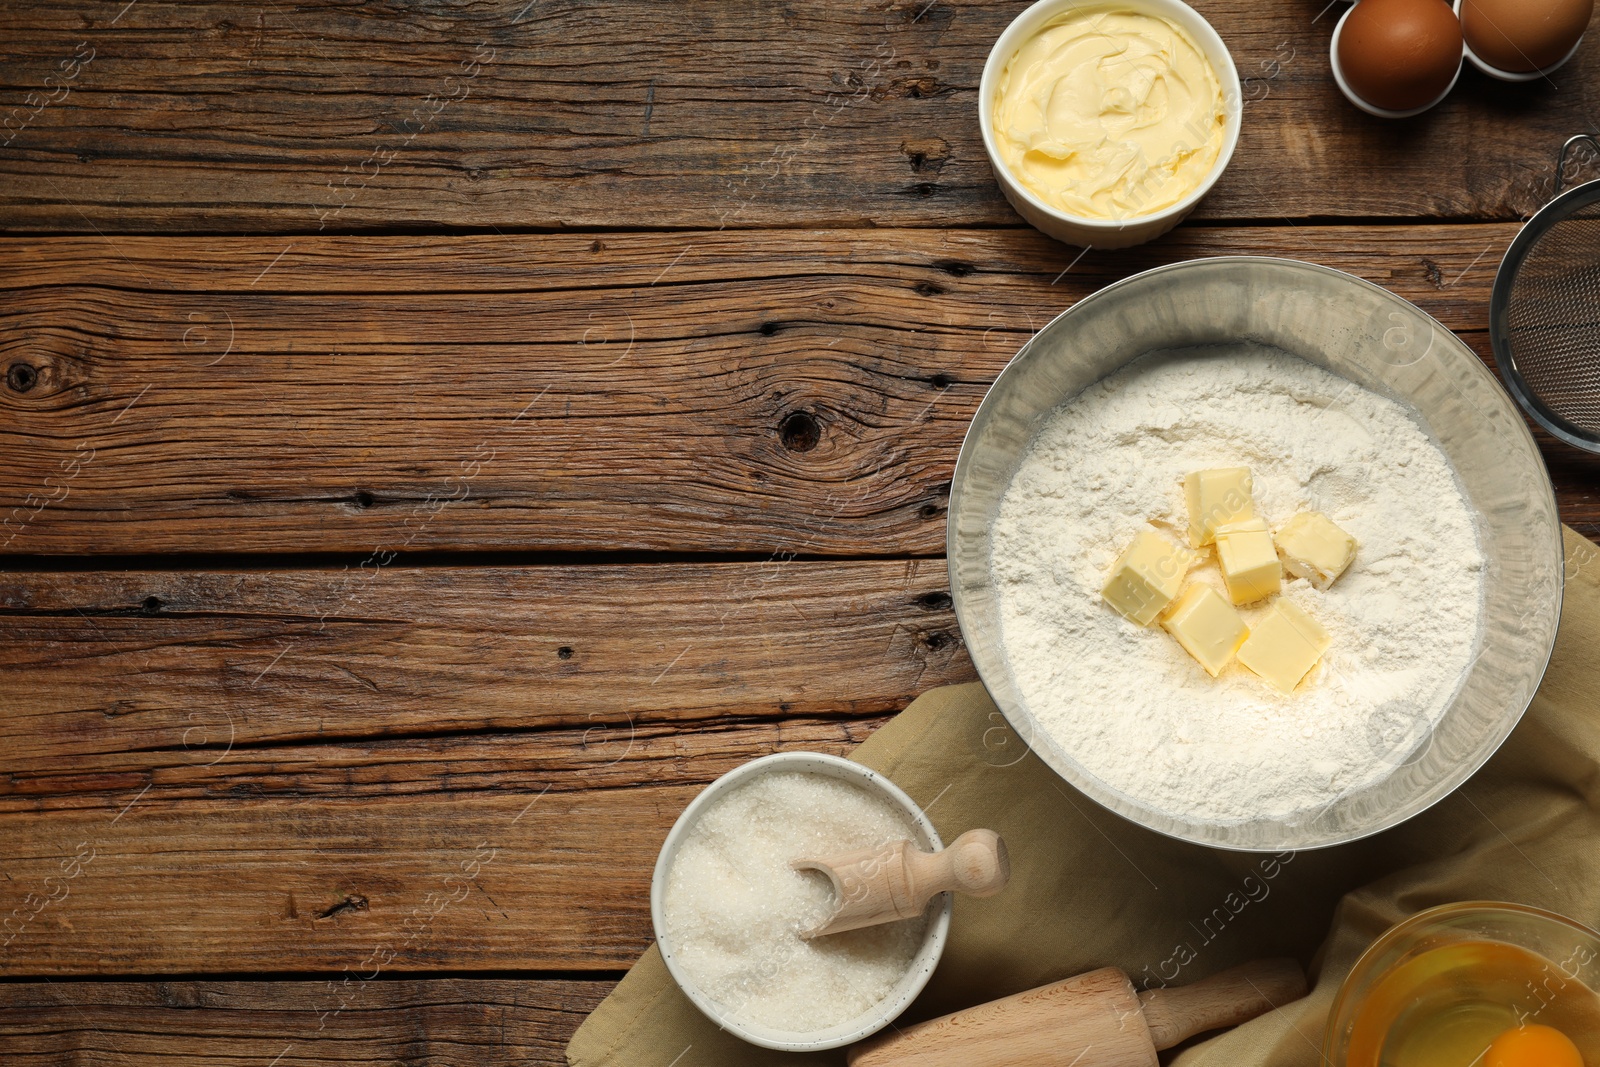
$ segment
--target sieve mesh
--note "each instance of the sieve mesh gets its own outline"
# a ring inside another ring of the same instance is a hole
[[[1581,447],[1600,452],[1600,180],[1563,193],[1534,216],[1512,244],[1497,280],[1491,310],[1491,330],[1497,359],[1511,389],[1535,419],[1559,437]]]
[[[1505,334],[1514,365],[1528,392],[1558,416],[1600,441],[1600,204],[1599,200],[1554,223],[1533,241],[1513,276],[1508,298]]]

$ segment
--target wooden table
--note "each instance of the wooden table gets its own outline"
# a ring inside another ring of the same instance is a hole
[[[1141,250],[1080,252],[1024,227],[996,191],[977,136],[975,92],[988,45],[1023,4],[949,0],[783,3],[503,0],[421,2],[69,0],[0,8],[0,517],[0,1060],[7,1064],[560,1063],[567,1036],[650,940],[647,880],[665,829],[701,785],[747,759],[785,747],[844,752],[924,689],[973,677],[952,615],[942,555],[946,495],[962,433],[988,384],[1029,334],[1079,297],[1142,268],[1197,256],[1257,252],[1321,261],[1393,288],[1456,330],[1487,359],[1487,292],[1517,223],[1551,195],[1556,148],[1600,113],[1600,44],[1590,42],[1552,84],[1505,87],[1468,72],[1447,104],[1409,123],[1370,120],[1337,97],[1325,56],[1337,9],[1301,0],[1200,0],[1247,77],[1244,134],[1232,167],[1189,224]],[[1597,462],[1542,439],[1567,523],[1600,534]]]

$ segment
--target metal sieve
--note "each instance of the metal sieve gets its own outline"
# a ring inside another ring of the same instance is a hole
[[[1555,198],[1530,218],[1510,246],[1497,273],[1490,304],[1490,331],[1494,356],[1507,386],[1525,410],[1543,428],[1570,445],[1600,454],[1600,180],[1591,181],[1564,192],[1560,191],[1569,151],[1585,140],[1600,151],[1600,140],[1582,133],[1564,143],[1558,161]]]

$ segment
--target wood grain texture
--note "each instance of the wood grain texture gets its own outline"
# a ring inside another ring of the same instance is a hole
[[[0,582],[0,744],[6,755],[0,780],[0,973],[57,975],[315,970],[600,969],[625,967],[649,941],[648,878],[665,831],[700,786],[753,757],[788,749],[844,753],[923,688],[973,676],[955,628],[940,560],[774,562],[508,568],[390,568],[372,572],[6,573]]]
[[[317,1067],[378,1064],[417,1067],[468,1062],[486,1067],[565,1067],[564,1045],[583,1018],[609,990],[611,982],[530,978],[485,980],[440,979],[357,982],[262,981],[66,982],[0,984],[0,1056],[9,1067],[53,1067],[107,1063],[223,1067]],[[355,989],[361,994],[350,1010],[337,1011],[341,996],[348,1000]]]
[[[0,579],[0,747],[7,772],[46,766],[66,775],[114,772],[85,756],[134,752],[151,766],[180,772],[266,744],[325,743],[384,737],[437,738],[469,731],[556,730],[541,751],[577,766],[605,763],[651,725],[762,719],[876,716],[896,710],[924,689],[973,677],[950,607],[943,561],[772,561],[768,563],[207,573],[10,573]],[[464,772],[470,759],[436,755]],[[418,755],[429,746],[407,742],[400,749]],[[0,777],[0,796],[20,787]],[[671,745],[671,732],[642,735]]]
[[[1140,1003],[1127,974],[1114,967],[1106,967],[902,1028],[897,1025],[850,1050],[849,1067],[956,1067],[973,1063],[1005,1067],[1084,1060],[1100,1067],[1158,1067],[1158,1059],[1140,1010]]]
[[[1207,254],[1279,254],[1331,264],[1387,286],[1434,314],[1487,357],[1487,301],[1496,263],[1516,227],[1492,224],[1419,227],[1189,227],[1144,249],[1082,256],[1029,231],[872,231],[370,238],[12,239],[0,248],[0,363],[0,448],[15,460],[0,470],[0,539],[7,554],[308,551],[392,553],[428,549],[620,549],[870,556],[941,552],[948,483],[964,429],[989,383],[1028,335],[1078,298],[1140,269]],[[1590,533],[1600,528],[1594,459],[1551,445],[1565,519]]]
[[[869,714],[819,719],[792,715],[776,721],[731,715],[700,724],[609,722],[573,729],[435,738],[431,737],[251,747],[227,746],[228,722],[219,715],[202,713],[183,718],[178,749],[29,757],[8,762],[0,782],[0,815],[119,809],[142,792],[141,800],[221,800],[287,798],[319,803],[354,798],[517,793],[558,795],[663,783],[702,785],[756,756],[792,749],[845,754],[889,717]],[[19,834],[45,832],[49,820],[40,819],[34,832],[27,821],[16,823]]]
[[[0,561],[29,570],[0,572],[0,976],[0,1061],[11,1064],[564,1064],[563,1043],[611,984],[550,978],[544,969],[600,975],[628,965],[650,939],[647,880],[666,829],[702,784],[750,758],[787,748],[844,753],[921,690],[972,677],[938,558],[943,546],[944,506],[959,441],[986,387],[1027,336],[1074,300],[1139,269],[1207,254],[1278,254],[1324,262],[1386,285],[1437,316],[1485,357],[1488,287],[1516,223],[1550,196],[1556,148],[1600,109],[1597,35],[1550,85],[1504,86],[1467,71],[1447,104],[1410,123],[1370,120],[1341,100],[1327,75],[1327,0],[1195,0],[1228,41],[1245,82],[1245,127],[1233,165],[1188,226],[1142,250],[1082,255],[1025,229],[997,191],[977,134],[976,85],[990,43],[1027,0],[827,0],[801,5],[544,0],[188,5],[159,0],[0,5]],[[1567,522],[1600,537],[1600,462],[1541,439]],[[409,551],[576,552],[571,565],[402,567]],[[330,981],[22,982],[18,976],[241,974],[323,972]],[[594,566],[582,552],[747,553],[751,561]],[[122,572],[40,569],[64,555],[142,555],[148,569]],[[255,553],[341,553],[351,564],[320,567],[243,566]],[[527,980],[404,979],[473,968],[528,973]]]
[[[384,973],[456,970],[612,970],[627,967],[652,939],[648,885],[659,849],[673,821],[706,782],[752,758],[787,749],[844,754],[876,724],[793,721],[579,739],[560,736],[487,737],[446,743],[306,746],[285,751],[221,751],[210,762],[182,765],[161,753],[39,762],[14,774],[1,806],[0,975],[49,975],[277,972]],[[975,759],[982,755],[985,737],[971,737]]]
[[[0,814],[0,839],[6,840],[4,899],[0,914],[0,975],[52,975],[275,972],[400,972],[489,969],[613,970],[627,967],[650,942],[649,883],[657,853],[673,821],[701,787],[673,780],[664,783],[558,792],[516,787],[514,775],[481,791],[445,789],[374,797],[306,796],[177,801],[137,787],[99,808]],[[221,779],[232,775],[225,760],[210,770]],[[740,761],[762,753],[752,743]]]
[[[486,3],[251,3],[219,8],[146,1],[124,11],[120,0],[78,0],[0,10],[0,124],[0,226],[37,231],[322,231],[394,226],[604,228],[1011,224],[1018,221],[991,180],[976,117],[978,80],[990,46],[1026,0],[885,0],[788,5],[620,0],[605,5],[494,0]],[[1335,17],[1320,0],[1198,0],[1229,46],[1244,82],[1244,132],[1232,165],[1201,209],[1202,218],[1298,220],[1316,216],[1519,219],[1544,200],[1559,143],[1592,125],[1600,82],[1600,47],[1591,40],[1550,82],[1508,87],[1467,69],[1454,96],[1419,120],[1398,124],[1367,117],[1338,96],[1326,58]]]

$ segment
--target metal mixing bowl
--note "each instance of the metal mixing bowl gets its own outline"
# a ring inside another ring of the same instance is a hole
[[[955,610],[970,654],[988,691],[1015,731],[1063,779],[1107,808],[1150,829],[1199,844],[1239,850],[1272,851],[1329,846],[1365,837],[1411,818],[1453,791],[1493,754],[1526,710],[1550,657],[1560,613],[1564,563],[1559,519],[1549,476],[1521,415],[1478,357],[1450,332],[1412,304],[1369,282],[1319,265],[1265,257],[1226,257],[1186,262],[1152,270],[1111,285],[1061,313],[1024,346],[991,387],[966,436],[952,481],[947,547]],[[1043,418],[1080,391],[1149,351],[1239,341],[1269,344],[1408,406],[1449,459],[1475,514],[1486,567],[1483,621],[1478,654],[1433,734],[1413,751],[1374,756],[1395,768],[1387,778],[1302,817],[1218,823],[1165,812],[1109,787],[1089,773],[1039,727],[1016,691],[1001,635],[997,597],[989,566],[991,522],[1020,459]]]

